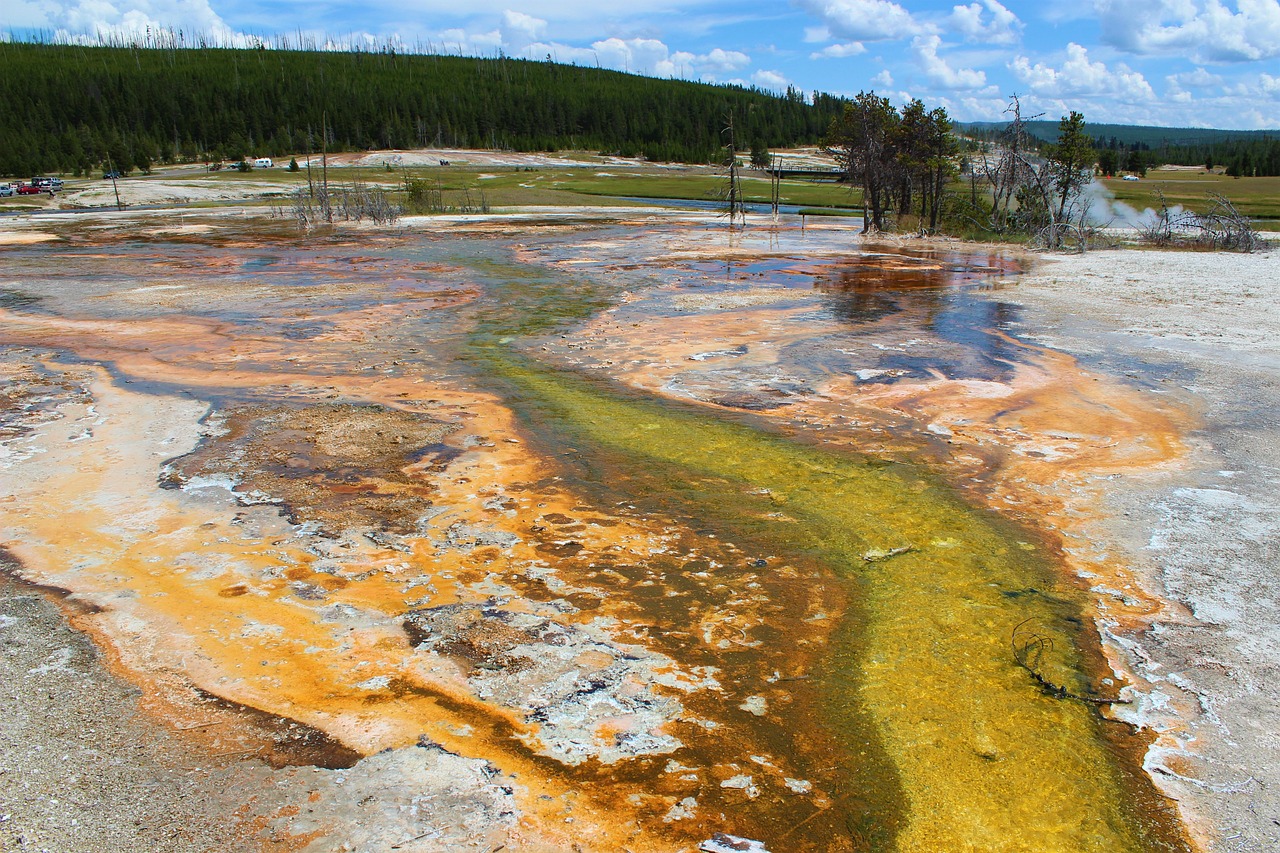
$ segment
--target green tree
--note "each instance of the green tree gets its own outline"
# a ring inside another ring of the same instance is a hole
[[[1109,177],[1115,175],[1119,170],[1119,154],[1117,150],[1113,148],[1103,148],[1097,152],[1098,163],[1098,167],[1102,174]]]
[[[864,233],[885,230],[886,206],[892,201],[894,183],[899,173],[894,142],[899,117],[887,98],[861,91],[851,102],[845,104],[842,115],[832,120],[823,148],[835,158],[847,180],[864,191]]]
[[[1045,166],[1052,191],[1051,207],[1055,208],[1054,221],[1060,223],[1066,220],[1068,209],[1092,180],[1095,155],[1092,139],[1086,134],[1083,114],[1073,111],[1060,120],[1058,141],[1046,148],[1047,162]]]
[[[930,230],[937,230],[946,186],[957,175],[956,160],[958,147],[949,116],[944,108],[939,107],[932,110],[927,114],[920,128],[920,138],[916,146],[919,158],[918,177],[920,192],[920,212],[922,225],[927,216]]]

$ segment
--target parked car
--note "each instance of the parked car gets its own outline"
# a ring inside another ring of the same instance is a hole
[[[1140,180],[1138,176],[1134,175],[1126,175],[1121,179],[1124,181],[1135,182]]]
[[[253,166],[256,168],[272,168],[274,165],[272,158],[256,158],[253,162]]]
[[[103,173],[103,180],[112,180],[122,178],[123,174],[117,170],[109,171]]]
[[[31,179],[31,184],[43,191],[60,191],[63,187],[63,183],[61,179],[53,177],[37,177]]]
[[[10,185],[6,184],[0,184],[0,197],[10,197],[14,196],[15,192],[14,188]]]
[[[17,191],[17,195],[31,195],[40,194],[43,190],[39,187],[32,184],[23,184],[18,186]]]

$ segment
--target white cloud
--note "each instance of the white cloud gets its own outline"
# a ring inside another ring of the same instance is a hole
[[[785,91],[789,84],[789,80],[779,72],[770,70],[758,70],[751,76],[751,81],[756,87],[767,90],[778,92]]]
[[[9,0],[4,11],[4,24],[6,28],[18,29],[47,27],[49,23],[44,4],[39,2],[26,2],[26,0]],[[7,29],[4,36],[11,37]]]
[[[821,50],[810,54],[810,59],[836,58],[845,58],[859,55],[866,52],[865,46],[859,42],[852,42],[848,43],[840,43],[829,45]]]
[[[171,30],[208,37],[216,43],[231,46],[246,46],[257,42],[254,38],[235,31],[212,9],[207,0],[128,0],[118,6],[106,0],[49,0],[33,5],[40,10],[39,19],[16,23],[6,20],[5,24],[55,30],[59,37],[71,41],[92,42],[101,37],[121,37],[132,39]],[[23,4],[22,9],[29,13],[33,6]]]
[[[656,39],[636,38],[623,40],[615,37],[594,42],[589,48],[579,48],[558,43],[534,45],[527,50],[533,57],[549,54],[559,61],[591,65],[659,77],[674,77],[699,79],[715,82],[723,75],[739,70],[750,64],[751,58],[743,52],[716,48],[702,55],[683,51],[672,52],[664,42]]]
[[[1218,0],[1094,0],[1104,39],[1107,43],[1141,55],[1164,54],[1188,56],[1198,62],[1223,62],[1248,61],[1280,57],[1280,0],[1237,0],[1234,9]]]
[[[655,39],[636,38],[625,40],[614,37],[592,43],[591,48],[599,59],[599,64],[606,67],[638,73],[646,73],[668,76],[664,71],[673,72],[674,68],[670,62],[670,52],[664,43]]]
[[[728,51],[716,48],[704,55],[680,54],[690,57],[690,62],[704,72],[721,73],[727,73],[739,70],[750,63],[750,57],[745,53],[738,51]]]
[[[964,6],[955,6],[946,22],[950,30],[964,36],[968,41],[992,44],[1010,44],[1018,42],[1023,25],[1014,13],[995,0],[984,0]],[[990,20],[984,20],[984,8],[990,15]]]
[[[1221,76],[1209,72],[1198,66],[1194,71],[1180,73],[1168,76],[1166,80],[1172,85],[1194,88],[1208,88],[1222,85],[1224,81]]]
[[[507,13],[497,29],[485,32],[469,32],[459,29],[446,30],[430,36],[428,42],[442,46],[445,51],[474,55],[493,55],[500,51],[514,57],[540,59],[550,57],[553,61],[606,68],[650,76],[696,79],[712,82],[724,82],[724,76],[740,71],[751,64],[750,56],[740,51],[714,48],[704,53],[671,50],[665,42],[651,38],[607,38],[594,41],[588,46],[578,46],[555,41],[534,40],[544,36],[547,21],[517,13]]]
[[[431,39],[432,44],[439,43],[445,52],[456,52],[462,54],[473,54],[488,55],[494,53],[504,45],[502,33],[498,30],[482,33],[470,33],[461,29],[450,29],[441,32]]]
[[[832,36],[847,41],[875,41],[900,39],[914,35],[922,31],[922,27],[905,8],[889,0],[797,0],[799,6],[819,19]]]
[[[1026,56],[1017,56],[1009,67],[1013,74],[1036,94],[1051,97],[1104,95],[1128,103],[1153,100],[1156,95],[1141,73],[1132,70],[1121,63],[1110,70],[1104,63],[1090,61],[1085,47],[1071,42],[1067,47],[1066,59],[1060,69],[1040,63],[1033,64]]]
[[[934,85],[947,89],[974,89],[984,87],[986,80],[984,71],[964,68],[954,69],[937,52],[941,44],[941,38],[936,34],[915,37],[912,42],[911,49],[919,68]]]
[[[505,46],[515,52],[522,50],[532,44],[541,42],[544,37],[547,24],[545,20],[520,12],[508,10],[503,13],[499,31]]]
[[[881,89],[888,89],[894,85],[893,77],[888,69],[882,69],[879,73],[872,77],[870,82]]]

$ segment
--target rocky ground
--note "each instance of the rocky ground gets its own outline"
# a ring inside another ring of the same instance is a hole
[[[89,639],[68,625],[64,614],[45,591],[0,577],[0,695],[4,710],[0,715],[0,849],[36,853],[88,853],[107,849],[130,853],[234,849],[246,840],[237,836],[237,820],[230,819],[242,805],[240,794],[267,773],[262,765],[241,763],[231,756],[216,757],[139,710],[140,690],[110,675]]]

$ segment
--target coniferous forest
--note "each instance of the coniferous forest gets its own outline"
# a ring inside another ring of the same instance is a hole
[[[1280,176],[1280,130],[1226,130],[1207,128],[1181,128],[1091,123],[1089,129],[1093,135],[1101,169],[1106,175],[1122,171],[1144,172],[1148,169],[1167,164],[1224,168],[1228,175],[1243,177]],[[976,139],[991,140],[997,139],[1004,125],[990,122],[957,123],[959,131]],[[1057,123],[1048,121],[1028,121],[1026,127],[1034,142],[1042,146],[1055,137]]]
[[[0,174],[87,173],[109,163],[120,169],[144,169],[155,163],[282,155],[312,152],[434,146],[500,148],[525,151],[575,149],[644,156],[654,160],[705,163],[719,158],[726,118],[732,113],[738,144],[777,147],[819,142],[843,101],[820,93],[811,99],[794,90],[780,96],[741,87],[656,79],[593,68],[525,60],[375,52],[335,52],[268,49],[95,47],[32,43],[0,43]]]

